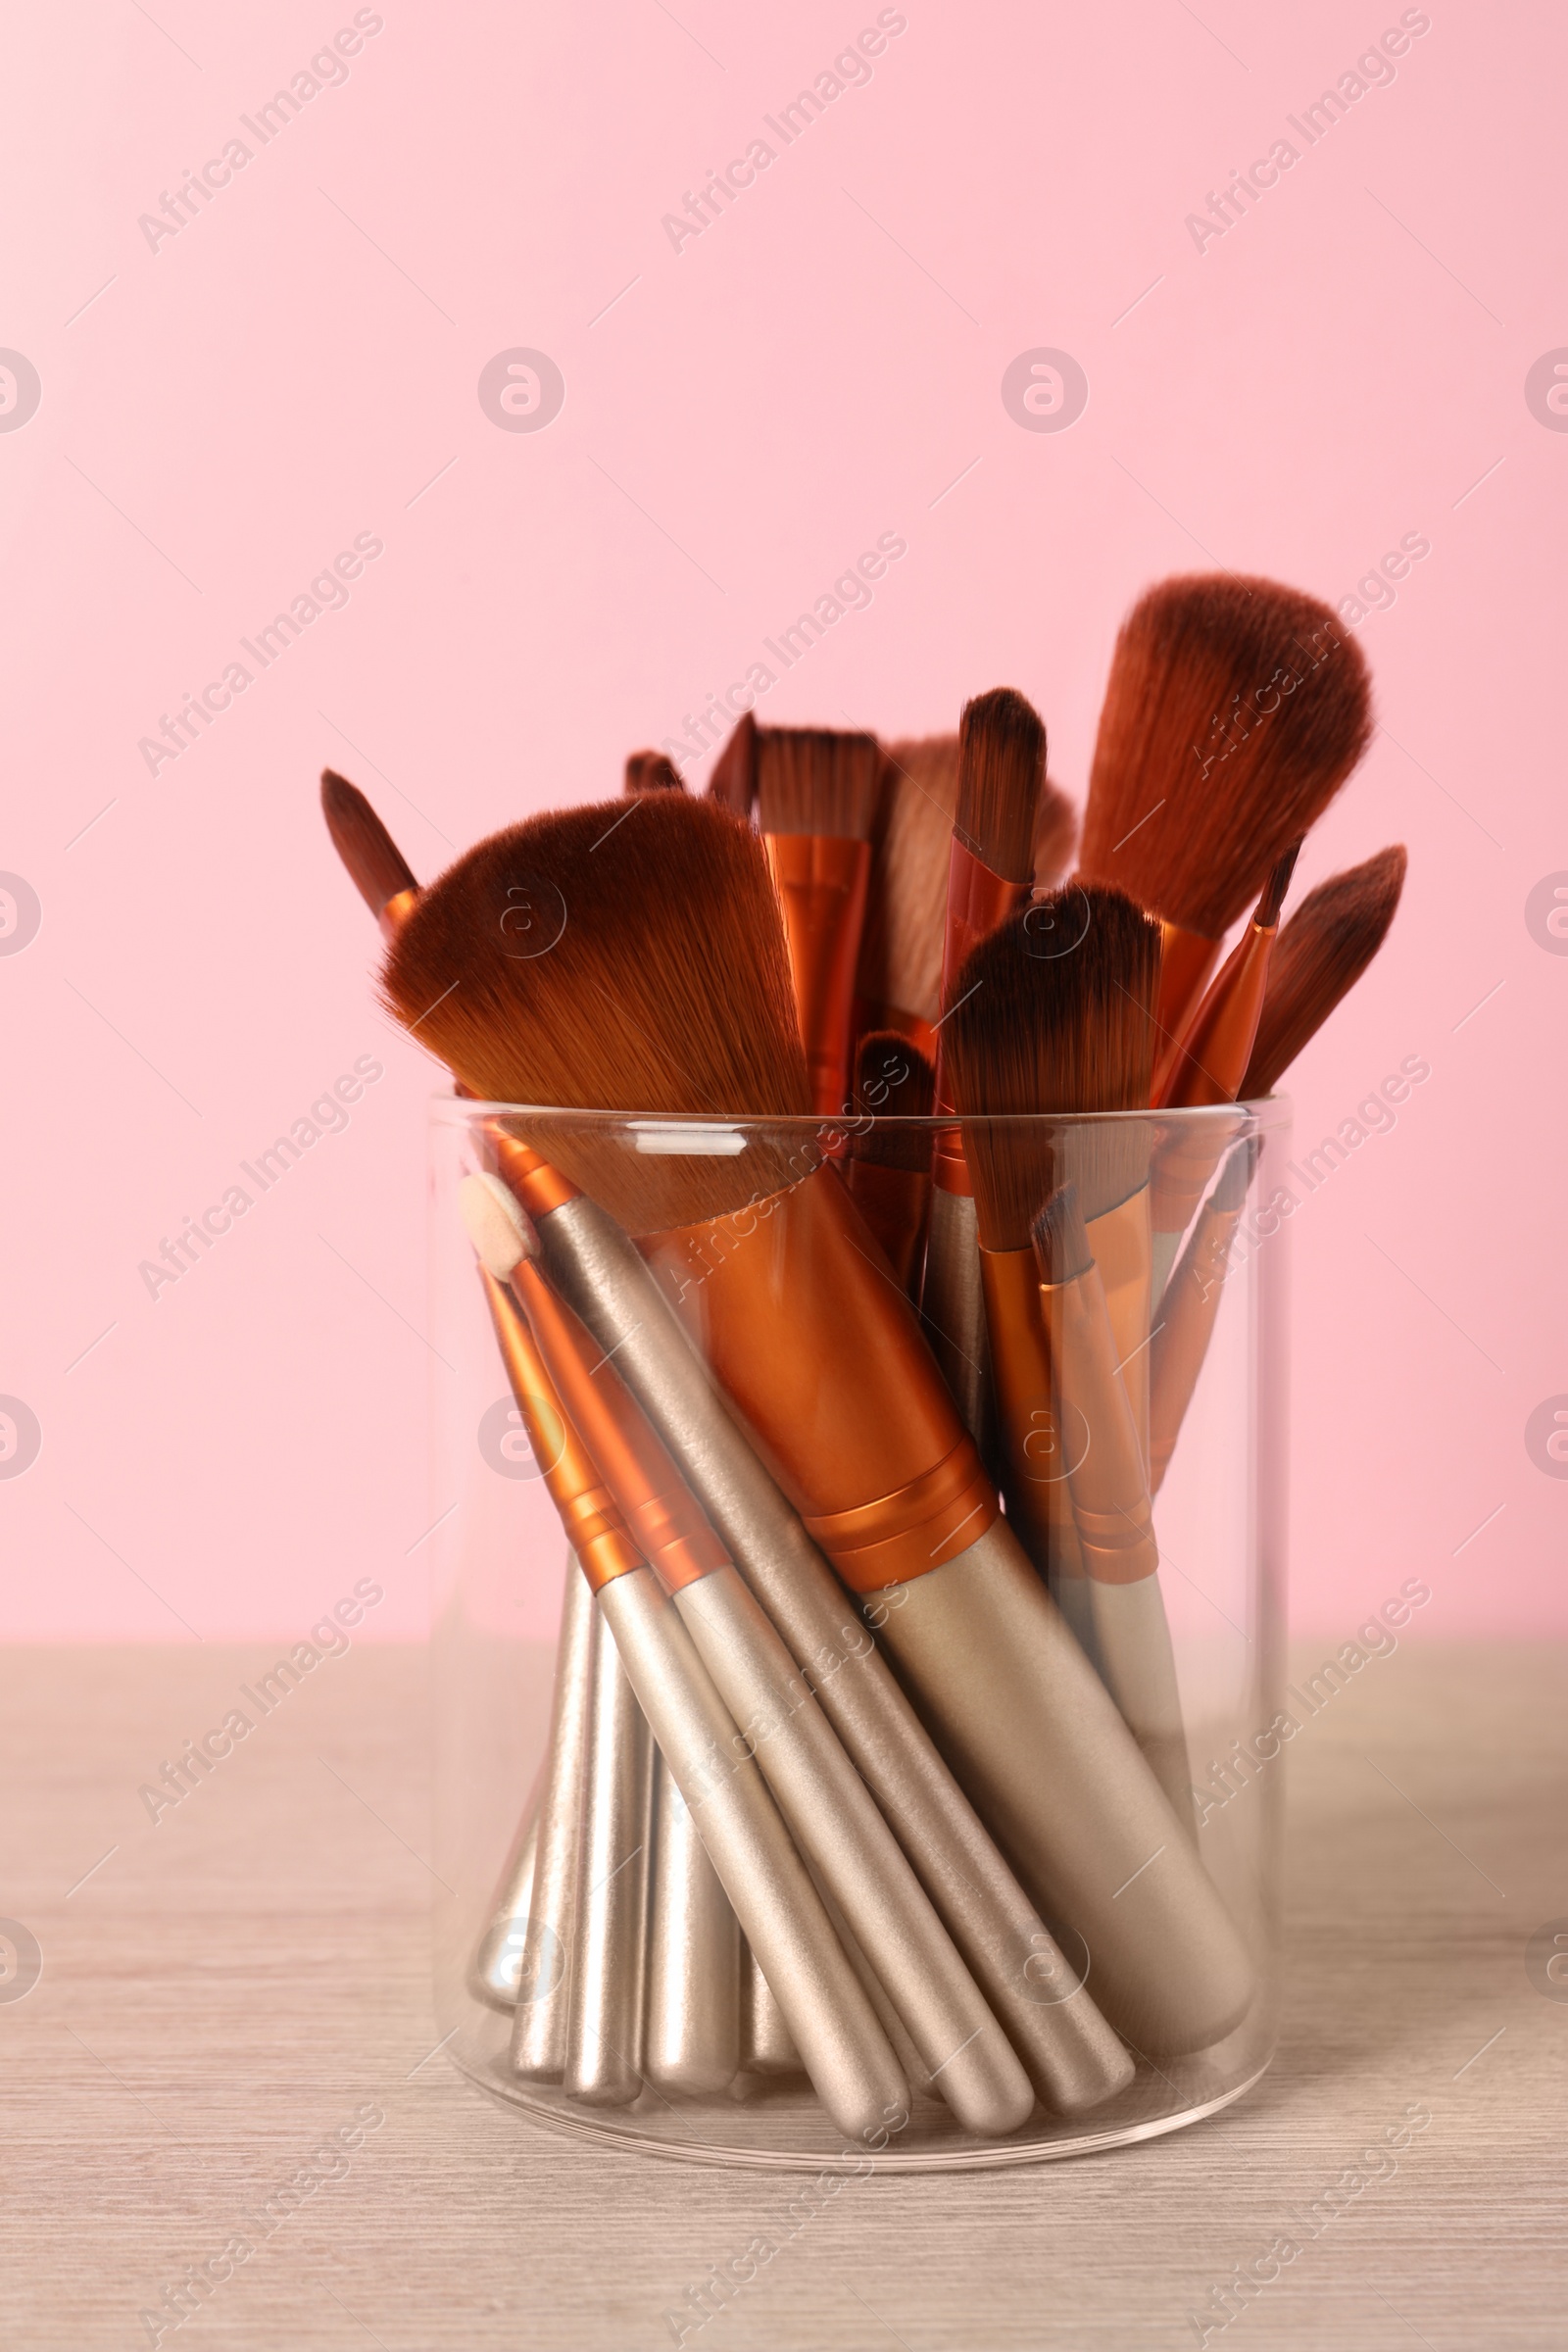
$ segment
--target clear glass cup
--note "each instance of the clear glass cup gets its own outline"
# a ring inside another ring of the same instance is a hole
[[[436,2019],[452,2060],[489,2092],[571,2130],[671,2158],[767,2168],[955,2169],[1041,2160],[1138,2140],[1197,2120],[1242,2096],[1267,2066],[1276,2032],[1282,1756],[1296,1728],[1283,1702],[1286,1232],[1272,1195],[1290,1149],[1288,1104],[1005,1122],[965,1131],[971,1167],[989,1151],[1054,1208],[1045,1250],[977,1250],[974,1205],[953,1188],[934,1210],[921,1163],[954,1158],[952,1121],[673,1121],[441,1099],[431,1116]],[[987,1417],[971,1443],[940,1374],[900,1280],[926,1235],[991,1332]],[[517,1277],[485,1287],[464,1216],[465,1179],[481,1170],[522,1203]],[[607,1583],[594,1600],[551,1494],[577,1470],[574,1540]]]

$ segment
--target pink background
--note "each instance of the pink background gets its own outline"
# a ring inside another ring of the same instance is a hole
[[[373,934],[322,833],[315,778],[328,760],[368,788],[419,872],[535,806],[612,793],[626,749],[672,734],[885,530],[909,552],[765,701],[768,717],[934,730],[979,688],[1016,682],[1047,713],[1054,774],[1081,796],[1114,625],[1145,582],[1211,563],[1274,573],[1338,601],[1407,532],[1432,548],[1362,629],[1386,732],[1304,856],[1300,887],[1395,839],[1409,843],[1412,877],[1391,949],[1296,1073],[1298,1143],[1313,1144],[1411,1054],[1432,1076],[1297,1216],[1293,1562],[1298,1624],[1341,1637],[1412,1573],[1434,1587],[1421,1636],[1567,1625],[1561,1568],[1568,1492],[1526,1453],[1526,1419],[1568,1382],[1560,1242],[1563,962],[1526,930],[1527,894],[1567,861],[1559,705],[1564,440],[1526,408],[1526,370],[1568,336],[1559,125],[1566,33],[1554,11],[1440,2],[1396,69],[1201,255],[1184,221],[1400,17],[1385,0],[1285,12],[1238,0],[1141,0],[1116,12],[909,7],[865,86],[850,89],[706,232],[673,252],[660,220],[878,16],[859,0],[754,12],[714,0],[625,0],[592,13],[383,7],[383,28],[193,221],[151,251],[137,221],[354,17],[340,0],[241,12],[171,0],[12,16],[0,164],[10,267],[0,337],[39,370],[42,405],[0,448],[9,588],[3,866],[38,893],[42,929],[0,967],[9,1118],[1,1386],[39,1417],[40,1456],[0,1488],[4,1632],[18,1639],[294,1637],[367,1573],[387,1587],[367,1637],[415,1636],[425,1621],[424,1062],[372,1005]],[[365,1054],[385,1065],[351,1114],[181,1280],[150,1299],[137,1267]],[[385,552],[197,742],[152,776],[137,746],[362,532]],[[1062,434],[1020,430],[999,396],[1007,363],[1035,345],[1066,349],[1089,375],[1088,411]],[[541,433],[498,431],[475,396],[481,368],[510,346],[542,348],[565,375],[565,408]]]

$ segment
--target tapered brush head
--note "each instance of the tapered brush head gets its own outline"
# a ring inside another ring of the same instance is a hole
[[[1334,876],[1309,893],[1280,931],[1273,952],[1258,1029],[1240,1098],[1252,1101],[1268,1094],[1368,965],[1384,941],[1399,902],[1407,865],[1405,847],[1396,844],[1357,866]]]
[[[719,808],[684,794],[652,793],[628,809],[624,801],[537,816],[478,844],[428,889],[384,960],[382,993],[393,1013],[480,1099],[667,1117],[760,1118],[808,1114],[810,1102],[780,916],[760,840]],[[636,1149],[606,1128],[566,1128],[521,1116],[510,1124],[637,1234],[712,1217],[790,1181],[784,1151],[751,1144],[739,1154],[671,1152],[667,1136]]]
[[[1363,654],[1326,605],[1266,579],[1199,574],[1165,581],[1144,595],[1123,623],[1114,651],[1095,754],[1079,864],[1081,877],[1121,888],[1164,918],[1204,938],[1218,940],[1252,902],[1286,845],[1306,832],[1361,759],[1371,730],[1369,680]]]
[[[1053,1286],[1074,1280],[1087,1272],[1094,1261],[1075,1183],[1069,1182],[1059,1187],[1039,1210],[1031,1225],[1031,1238],[1041,1282]]]
[[[930,1118],[935,1095],[933,1063],[906,1038],[895,1031],[877,1031],[863,1036],[858,1048],[853,1103],[856,1114],[871,1118],[873,1124],[851,1135],[851,1155],[866,1161],[924,1173],[930,1169],[934,1139],[931,1131],[886,1124],[890,1121]]]
[[[958,738],[951,734],[894,743],[886,751],[883,788],[872,837],[872,858],[857,981],[857,995],[873,1006],[892,1007],[934,1025],[941,1012],[941,973],[953,829],[958,788]]]
[[[1033,878],[1036,817],[1045,772],[1047,744],[1044,724],[1027,699],[1011,688],[998,688],[967,703],[960,717],[958,794],[954,830],[966,848],[989,869],[1008,882],[1027,885]]]
[[[345,778],[326,767],[320,775],[321,808],[332,840],[341,860],[372,913],[379,919],[384,906],[401,893],[417,889],[416,878],[366,797]]]
[[[821,729],[768,728],[759,730],[757,742],[757,818],[762,832],[870,840],[882,785],[883,762],[880,747],[873,735]]]
[[[1032,881],[1037,892],[1053,888],[1068,870],[1078,832],[1077,811],[1068,797],[1049,776],[1042,781],[1035,818],[1032,852]]]
[[[684,791],[683,782],[673,764],[663,753],[648,750],[629,755],[625,763],[623,792],[630,796],[662,791]]]
[[[1073,1130],[1068,1137],[1016,1123],[1027,1114],[1123,1111],[1148,1107],[1153,1066],[1160,959],[1159,924],[1118,891],[1070,885],[1027,906],[972,951],[962,967],[945,1032],[944,1065],[962,1123],[965,1151],[974,1184],[981,1241],[991,1250],[1028,1248],[1031,1222],[1050,1190],[1069,1177],[1077,1181],[1084,1215],[1094,1218],[1129,1196],[1146,1177],[1152,1129],[1148,1121],[1122,1121]]]
[[[706,794],[742,819],[750,817],[756,794],[758,727],[754,712],[748,710],[739,720],[724,745],[710,772]]]

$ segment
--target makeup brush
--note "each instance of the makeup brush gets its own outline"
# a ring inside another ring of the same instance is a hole
[[[758,724],[754,713],[748,710],[739,720],[722,748],[710,776],[706,794],[744,821],[750,818],[756,796]]]
[[[872,836],[872,858],[856,989],[856,1034],[892,1029],[910,1039],[930,1059],[935,1056],[953,827],[958,789],[958,738],[954,734],[894,743],[885,749],[885,777]]]
[[[1234,1146],[1200,1213],[1166,1289],[1151,1349],[1150,1465],[1149,1488],[1152,1496],[1159,1491],[1207,1351],[1221,1300],[1231,1246],[1239,1224],[1261,1145],[1255,1136]]]
[[[1003,687],[967,704],[960,719],[958,796],[951,846],[942,979],[944,1020],[950,1015],[958,995],[958,974],[971,949],[1027,901],[1032,881],[1035,826],[1046,762],[1046,733],[1039,716],[1019,693]],[[958,1133],[955,1128],[940,1136],[935,1152],[928,1241],[920,1304],[928,1341],[965,1426],[984,1450],[989,1440],[987,1328],[979,1266],[975,1205]],[[937,1108],[950,1108],[939,1033],[936,1071]]]
[[[1163,1040],[1178,1036],[1230,928],[1258,894],[1277,858],[1308,830],[1362,757],[1370,736],[1369,685],[1364,656],[1329,608],[1307,595],[1262,578],[1213,574],[1168,578],[1144,594],[1122,623],[1111,663],[1093,764],[1079,861],[1079,876],[1122,889],[1161,917],[1166,927],[1159,1020]]]
[[[1238,1097],[1250,1102],[1267,1096],[1376,955],[1391,925],[1403,886],[1408,857],[1402,845],[1395,845],[1357,866],[1329,878],[1306,896],[1281,932],[1273,954],[1256,1036]]]
[[[768,727],[758,733],[757,815],[784,917],[790,964],[811,1087],[811,1108],[828,1117],[845,1108],[854,987],[871,859],[870,840],[882,782],[883,758],[874,736],[822,730]]]
[[[1142,1449],[1118,1372],[1115,1346],[1103,1293],[1079,1207],[1075,1183],[1057,1188],[1034,1221],[1032,1231],[1053,1365],[1065,1419],[1082,1432],[1082,1445],[1074,1444],[1067,1477],[1091,1592],[1100,1668],[1122,1715],[1185,1829],[1196,1837],[1191,1780],[1172,1645],[1158,1580],[1158,1562]]]
[[[853,1105],[858,1118],[870,1123],[852,1127],[845,1176],[852,1196],[906,1294],[911,1293],[920,1269],[930,1194],[931,1131],[887,1123],[930,1118],[933,1098],[933,1065],[906,1037],[888,1029],[863,1036],[858,1045]]]
[[[1211,1107],[1235,1101],[1251,1054],[1284,897],[1299,845],[1292,844],[1274,865],[1251,922],[1190,1018],[1179,1042],[1156,1074],[1155,1097],[1160,1106],[1181,1109]],[[1152,1304],[1160,1304],[1180,1239],[1237,1126],[1233,1120],[1173,1121],[1163,1132],[1154,1156],[1151,1191]]]
[[[488,1924],[470,1959],[467,1981],[469,1994],[486,2005],[510,2014],[516,2006],[536,1865],[539,1825],[539,1803],[545,1768],[543,1764],[522,1813],[492,1895]],[[574,1575],[575,1561],[568,1560],[567,1593],[581,1581]]]
[[[364,795],[353,784],[329,768],[322,769],[320,781],[321,806],[328,829],[341,860],[388,939],[416,902],[418,887],[412,872]]]
[[[1148,1173],[1152,1124],[1125,1118],[1056,1129],[1043,1113],[1071,1118],[1143,1109],[1149,1100],[1160,950],[1159,925],[1116,891],[1068,885],[1013,916],[974,951],[960,971],[956,1005],[945,1030],[947,1059],[976,1196],[981,1267],[1009,1511],[1038,1566],[1050,1571],[1054,1594],[1094,1658],[1093,1617],[1066,1471],[1082,1438],[1065,1424],[1041,1308],[1031,1227],[1038,1208],[1056,1184],[1073,1175],[1113,1272],[1116,1355],[1133,1397],[1135,1429],[1145,1429],[1149,1280]]]
[[[775,904],[759,845],[709,803],[652,796],[631,847],[601,807],[536,819],[474,850],[426,894],[386,959],[385,995],[476,1091],[494,1098],[645,1109],[633,1132],[514,1113],[511,1122],[548,1140],[554,1163],[535,1164],[540,1234],[577,1207],[568,1191],[580,1171],[602,1210],[643,1241],[652,1265],[700,1328],[707,1361],[846,1581],[869,1601],[952,1761],[1026,1878],[1087,1942],[1101,2003],[1148,2050],[1200,2048],[1234,2027],[1252,1998],[1250,1960],[1129,1734],[1012,1538],[904,1301],[875,1261],[848,1193],[808,1129],[715,1141],[715,1119],[803,1115],[808,1097]],[[663,1346],[643,1354],[635,1391],[715,1513],[736,1520],[733,1457],[720,1468],[666,1406],[678,1377]],[[499,922],[519,878],[571,911],[550,954],[511,956]],[[603,1311],[620,1272],[611,1248],[595,1269],[597,1340],[621,1320],[622,1377],[632,1380],[633,1319]],[[582,1269],[591,1220],[575,1218],[548,1246]]]
[[[624,793],[631,796],[657,791],[683,791],[685,787],[680,776],[666,755],[656,751],[644,750],[628,756],[625,764]]]
[[[713,2095],[727,2088],[741,2066],[741,1938],[736,1919],[687,1805],[662,1757],[656,1757],[653,1870],[649,1925],[648,1990],[644,2063],[649,2081],[662,2089],[689,2096]]]
[[[742,1958],[742,2073],[732,2087],[732,2095],[749,2096],[758,2087],[799,2076],[804,2069],[785,2019],[753,1953],[745,1946]]]
[[[941,2070],[939,2091],[967,2130],[1005,2133],[1019,2127],[1034,2104],[1029,2082],[891,1833],[769,1619],[734,1569],[661,1443],[601,1352],[552,1292],[531,1255],[538,1246],[527,1219],[498,1178],[467,1178],[462,1200],[471,1235],[495,1272],[514,1247],[520,1254],[509,1273],[564,1410],[587,1445],[634,1537],[673,1597],[715,1687],[745,1733],[799,1849],[819,1879],[832,1918],[837,1908],[866,1961],[929,2074]]]
[[[898,2103],[904,2082],[881,2029],[742,1736],[704,1668],[677,1612],[642,1556],[555,1388],[511,1281],[523,1256],[514,1213],[499,1202],[490,1178],[468,1177],[460,1188],[460,1200],[500,1329],[514,1396],[544,1476],[630,1684],[747,1936],[779,1986],[777,1995],[818,2095],[842,2130],[874,2129],[884,2102]],[[513,2049],[515,2071],[519,2046],[529,2030],[525,2006],[519,2002]],[[605,1921],[595,1943],[600,1953],[615,1923]],[[612,1839],[601,1838],[602,1857],[612,1870]]]
[[[654,1746],[648,1723],[633,1691],[614,1642],[599,1625],[590,1657],[591,1690],[582,1781],[573,1905],[573,1942],[563,2085],[565,2095],[581,2104],[617,2108],[632,2104],[644,2087],[643,2064]]]
[[[1078,836],[1078,816],[1071,800],[1049,775],[1042,780],[1034,828],[1031,858],[1033,890],[1038,894],[1055,887],[1067,871]]]

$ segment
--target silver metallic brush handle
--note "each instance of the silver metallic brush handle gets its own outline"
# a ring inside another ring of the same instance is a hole
[[[1209,2047],[1242,2022],[1255,1990],[1251,1962],[1224,1904],[1106,1691],[1003,1519],[956,1559],[872,1598],[886,1611],[886,1638],[958,1774],[1032,1892],[1088,1945],[1091,1983],[1103,2011],[1136,2047],[1156,2056]]]
[[[510,2061],[512,2072],[526,2080],[560,2082],[564,2069],[580,1798],[590,1701],[591,1655],[596,1622],[592,1596],[573,1557],[569,1556],[557,1657],[551,1732],[541,1797],[534,1877],[521,1947]]]
[[[653,1781],[653,1744],[648,1725],[621,1665],[616,1645],[601,1627],[593,1649],[593,1685],[582,1788],[564,2087],[569,2096],[588,2105],[630,2105],[643,2090],[643,2048]]]
[[[469,1966],[468,1988],[474,1998],[511,2016],[516,2005],[519,1977],[525,1950],[537,1850],[540,1792],[548,1762],[548,1756],[521,1815],[492,1898],[488,1923],[475,1947]]]
[[[965,2129],[985,2134],[1007,2133],[1022,2125],[1035,2103],[1028,2079],[860,1777],[849,1759],[771,1621],[734,1568],[726,1564],[678,1590],[674,1602],[719,1693],[745,1736],[801,1852],[814,1868],[906,2030],[924,2069]]]
[[[596,1203],[581,1197],[538,1218],[537,1229],[549,1278],[617,1368],[668,1446],[735,1562],[808,1677],[824,1711],[882,1810],[1044,2100],[1059,2114],[1087,2112],[1125,2086],[1133,2065],[1086,1988],[1061,1996],[1078,1980],[877,1649],[858,1611],[731,1413],[651,1270],[620,1227]]]
[[[599,1608],[673,1778],[688,1803],[719,1879],[783,2012],[813,2086],[836,2127],[848,2136],[875,2133],[908,2111],[908,2086],[765,1785],[677,1614],[650,1569],[638,1569],[616,1577],[601,1592]]]
[[[737,1920],[679,1789],[662,1756],[656,1758],[654,1865],[650,1920],[644,2064],[649,2080],[662,2089],[688,2095],[714,2094],[728,2087],[741,2064],[741,1938]]]
[[[938,1185],[932,1190],[927,1247],[919,1307],[926,1337],[959,1414],[984,1457],[990,1450],[991,1423],[989,1343],[979,1247],[976,1203],[972,1197],[952,1194]]]
[[[782,2012],[750,1947],[743,1944],[741,1987],[743,2074],[768,2081],[800,2076],[804,2071],[803,2061]]]
[[[1175,1659],[1157,1573],[1126,1584],[1090,1580],[1100,1669],[1103,1680],[1180,1822],[1197,1838],[1192,1774],[1180,1705]]]

